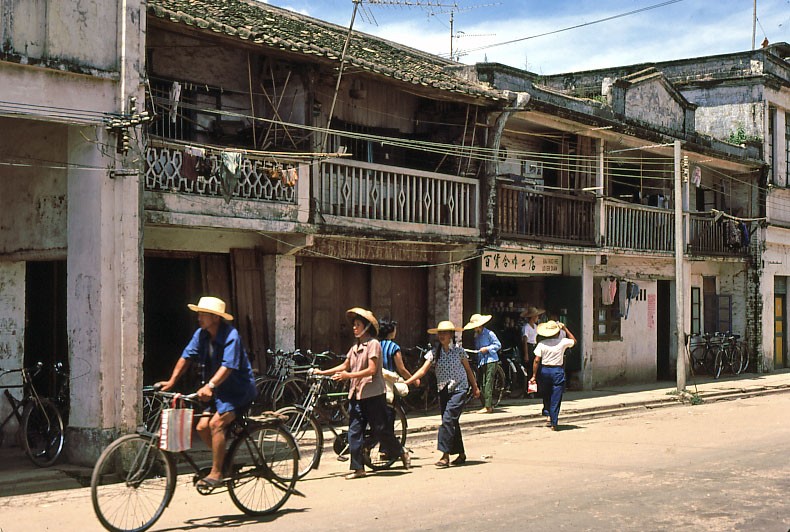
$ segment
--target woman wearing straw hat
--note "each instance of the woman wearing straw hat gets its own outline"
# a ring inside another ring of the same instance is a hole
[[[479,397],[480,393],[465,351],[455,343],[454,332],[459,332],[464,329],[458,328],[450,321],[441,321],[436,328],[429,329],[428,333],[438,335],[439,345],[426,355],[424,364],[405,382],[410,385],[425,375],[432,365],[435,369],[442,421],[438,433],[438,450],[442,452],[442,457],[434,464],[440,468],[450,467],[450,455],[459,455],[451,464],[460,465],[467,461],[462,438],[459,420],[465,401],[465,396],[470,386],[474,397]]]
[[[480,373],[483,378],[481,396],[482,394],[483,408],[478,413],[493,413],[493,380],[496,369],[499,363],[498,353],[501,348],[501,343],[496,335],[490,330],[483,326],[491,320],[491,315],[472,314],[469,322],[464,326],[464,330],[474,330],[475,335],[474,339],[475,343],[475,348],[478,352],[478,368],[483,370]]]
[[[546,311],[530,305],[526,311],[522,312],[521,317],[528,319],[522,328],[522,345],[524,361],[527,369],[528,375],[531,378],[533,374],[534,355],[534,351],[537,344],[537,327],[540,316]]]
[[[356,306],[345,313],[351,323],[356,342],[349,350],[343,363],[331,369],[314,371],[320,375],[332,375],[333,381],[349,380],[349,424],[348,437],[351,472],[344,477],[349,480],[366,476],[362,454],[365,430],[369,424],[374,436],[378,441],[382,452],[391,456],[400,456],[404,467],[410,469],[410,454],[403,449],[396,437],[388,418],[385,394],[385,385],[382,372],[382,352],[380,343],[375,337],[378,333],[378,322],[372,312]]]
[[[164,391],[171,389],[195,359],[201,364],[203,385],[197,392],[199,400],[210,403],[207,412],[214,412],[211,417],[204,417],[199,420],[196,430],[201,438],[212,450],[212,468],[208,475],[198,482],[204,486],[214,488],[223,485],[222,468],[225,454],[226,430],[230,424],[253,400],[257,393],[252,368],[238,332],[229,322],[234,317],[226,312],[226,303],[217,297],[201,297],[197,305],[188,304],[188,308],[197,313],[199,327],[182,353],[169,380],[156,383]]]
[[[547,424],[553,430],[557,430],[559,412],[565,385],[564,358],[565,351],[575,345],[576,339],[563,323],[551,320],[537,325],[537,334],[543,338],[537,345],[535,349],[535,359],[533,365],[533,375],[529,382],[536,383],[536,375],[540,377],[543,399],[543,414],[549,417]],[[561,331],[565,333],[566,337],[561,336]]]

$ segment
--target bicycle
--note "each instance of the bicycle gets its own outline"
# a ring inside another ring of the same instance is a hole
[[[201,468],[190,454],[190,450],[172,452],[159,448],[160,436],[141,426],[136,433],[122,436],[111,443],[101,454],[91,475],[91,498],[94,511],[102,526],[113,532],[144,531],[157,521],[171,501],[176,487],[178,458],[182,458],[194,472],[192,483],[201,495],[208,495],[220,489],[198,483],[210,472],[210,467]],[[253,419],[243,413],[230,425],[228,449],[223,467],[223,482],[234,505],[247,515],[259,516],[274,513],[293,495],[303,496],[295,487],[299,454],[297,445],[290,433],[282,425],[282,418],[271,415]],[[160,406],[178,397],[193,406],[197,406],[196,393],[188,396],[153,390]],[[209,412],[195,417],[213,415]]]
[[[721,335],[723,340],[716,355],[714,366],[715,378],[718,378],[726,366],[733,374],[740,374],[744,367],[744,357],[742,349],[738,342],[740,335],[731,334],[730,332]]]
[[[492,392],[492,407],[498,406],[504,393],[506,380],[504,371],[501,363],[497,362],[493,377]],[[478,385],[482,391],[485,366],[482,367],[475,367],[474,372]],[[463,349],[469,354],[475,366],[477,365],[476,360],[480,350],[467,349]],[[468,394],[467,401],[471,402],[472,395]],[[481,392],[480,400],[482,405],[484,400]]]
[[[303,479],[312,469],[318,469],[323,452],[324,438],[320,413],[334,403],[346,403],[348,392],[331,392],[327,390],[334,382],[330,376],[311,375],[307,376],[310,386],[303,404],[289,406],[279,409],[275,413],[288,418],[285,424],[299,445],[300,457],[298,477]],[[372,470],[388,469],[401,456],[389,456],[379,451],[378,444],[368,428],[363,446],[363,462]],[[334,438],[332,447],[341,462],[348,458],[348,431],[337,431],[331,422],[324,425],[331,431]],[[407,431],[407,420],[403,407],[396,398],[392,406],[395,413],[395,434],[403,448],[405,446]]]
[[[65,440],[63,419],[58,409],[52,401],[39,395],[33,384],[33,378],[40,373],[43,367],[43,363],[38,363],[34,369],[22,368],[10,370],[4,370],[0,367],[0,378],[13,373],[21,373],[22,385],[10,385],[0,386],[4,390],[4,394],[11,407],[11,412],[0,425],[0,446],[3,438],[3,429],[12,417],[16,419],[19,425],[17,434],[24,452],[34,464],[40,467],[46,467],[55,463],[61,455]],[[23,397],[20,401],[14,397],[8,389],[23,388]]]
[[[505,391],[510,398],[521,398],[525,396],[529,379],[529,374],[524,366],[520,351],[517,347],[508,347],[501,350],[499,354],[501,365],[504,371],[505,379]]]
[[[718,337],[705,332],[704,334],[691,336],[689,339],[696,338],[698,342],[700,338],[703,343],[698,343],[693,349],[689,350],[689,368],[694,376],[700,370],[709,375],[714,375],[715,371],[715,367],[716,355],[719,349],[719,345],[716,340]]]
[[[410,393],[402,400],[402,404],[410,411],[418,411],[426,413],[433,409],[438,407],[438,396],[435,372],[431,370],[421,379],[421,383],[419,387],[410,388]],[[429,345],[426,347],[417,346],[404,352],[407,366],[412,373],[422,365],[425,354],[431,351],[432,347]],[[409,362],[416,359],[416,362]]]
[[[308,386],[305,376],[313,368],[318,367],[318,359],[332,359],[330,350],[315,354],[309,350],[304,354],[298,349],[292,352],[284,352],[280,350],[274,352],[268,351],[272,361],[266,375],[256,379],[257,396],[251,407],[253,414],[257,414],[267,410],[275,410],[281,407],[299,403],[305,396]],[[303,358],[305,363],[297,365],[297,358]]]

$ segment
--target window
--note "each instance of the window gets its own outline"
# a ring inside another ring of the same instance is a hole
[[[701,332],[701,291],[699,287],[691,287],[691,335],[699,335]]]
[[[717,295],[717,311],[718,331],[723,332],[732,331],[732,295]]]
[[[602,278],[595,279],[594,314],[594,340],[598,341],[621,340],[621,321],[617,294],[612,304],[608,305],[604,304],[602,298],[603,289],[600,288],[606,279]]]

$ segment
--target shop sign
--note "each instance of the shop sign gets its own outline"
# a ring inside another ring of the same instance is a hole
[[[482,272],[506,275],[562,275],[562,255],[543,255],[517,252],[487,251],[482,255]]]

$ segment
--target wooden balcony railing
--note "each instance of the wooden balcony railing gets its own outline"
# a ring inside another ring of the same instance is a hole
[[[689,215],[689,241],[687,249],[688,253],[699,255],[743,255],[747,253],[747,247],[746,240],[743,236],[740,224],[730,219],[722,218],[717,220],[708,214]]]
[[[604,236],[602,244],[606,247],[645,251],[674,252],[674,211],[666,209],[620,202],[615,200],[604,199]]]
[[[544,191],[503,184],[497,186],[497,215],[496,222],[501,235],[506,238],[539,240],[580,245],[595,245],[597,230],[595,219],[595,198],[591,196],[577,196]]]
[[[426,224],[459,228],[477,228],[478,220],[479,188],[477,179],[473,179],[403,168],[336,159],[329,159],[321,163],[317,183],[316,197],[321,215],[365,219],[387,222]]]

